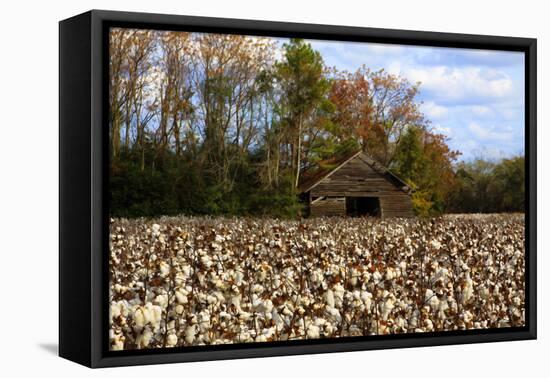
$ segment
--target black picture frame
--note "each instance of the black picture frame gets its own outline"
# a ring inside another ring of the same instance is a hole
[[[257,357],[458,344],[535,339],[537,334],[536,299],[536,78],[537,51],[536,39],[352,27],[152,14],[93,10],[62,21],[59,25],[59,210],[59,356],[90,367],[101,367]],[[107,119],[108,99],[108,29],[114,26],[142,28],[229,33],[331,40],[337,40],[512,51],[525,52],[525,112],[526,188],[526,327],[517,328],[397,335],[329,340],[245,344],[124,352],[108,352],[108,307],[106,298],[108,286],[108,143]]]

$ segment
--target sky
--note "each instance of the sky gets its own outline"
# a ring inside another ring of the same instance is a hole
[[[373,70],[384,69],[390,73],[399,75],[406,78],[412,83],[421,82],[418,98],[422,103],[421,110],[431,122],[432,129],[448,136],[450,147],[463,153],[459,159],[466,161],[480,157],[497,160],[524,153],[524,53],[517,52],[480,50],[349,42],[308,40],[312,47],[321,53],[327,66],[354,72],[363,64]]]

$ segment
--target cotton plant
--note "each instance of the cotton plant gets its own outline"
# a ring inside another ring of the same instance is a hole
[[[268,219],[196,217],[164,217],[153,220],[141,219],[112,219],[110,226],[109,341],[112,350],[177,347],[239,343],[363,336],[400,333],[428,332],[520,326],[525,324],[524,241],[524,220],[522,215],[464,215],[427,219],[315,218],[299,221]]]

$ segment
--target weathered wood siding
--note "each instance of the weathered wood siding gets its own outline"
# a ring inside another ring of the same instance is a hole
[[[412,205],[410,196],[388,178],[386,174],[375,171],[367,162],[372,163],[363,154],[359,154],[319,182],[316,186],[311,189],[310,194],[313,197],[320,197],[324,196],[331,197],[378,197],[380,201],[381,215],[383,218],[392,217],[413,217]],[[319,205],[315,204],[311,204],[311,215],[323,215],[326,210],[332,215],[342,211],[345,215],[345,201],[342,202],[342,208],[333,204],[319,204],[326,201],[318,201]]]
[[[346,215],[346,207],[345,198],[342,197],[338,198],[328,198],[314,202],[310,204],[310,212],[311,216],[342,216]]]
[[[400,194],[381,196],[379,197],[381,210],[381,218],[400,217],[412,217],[414,216],[411,199],[409,195],[404,193]]]

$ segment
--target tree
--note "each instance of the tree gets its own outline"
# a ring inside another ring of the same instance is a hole
[[[524,156],[517,156],[508,159],[504,159],[495,167],[493,172],[494,178],[491,186],[491,190],[498,194],[495,206],[499,211],[525,211],[525,160]]]
[[[255,214],[285,216],[297,216],[301,209],[296,191],[303,170],[329,168],[339,158],[362,149],[387,166],[416,189],[413,199],[416,212],[425,215],[439,214],[443,211],[521,211],[524,205],[524,157],[515,157],[498,162],[482,161],[456,163],[458,152],[450,150],[447,138],[433,131],[420,111],[417,96],[420,86],[384,71],[373,71],[363,66],[352,74],[325,67],[321,54],[303,40],[293,39],[281,46],[273,39],[248,36],[124,29],[114,29],[110,33],[109,87],[110,101],[111,202],[113,215],[146,216],[177,213],[200,214]]]
[[[363,150],[367,152],[381,163],[387,166],[391,164],[403,133],[411,125],[426,126],[426,121],[418,106],[416,99],[420,84],[412,84],[404,78],[390,74],[383,70],[373,71],[362,65],[353,75],[347,72],[334,72],[335,77],[329,97],[335,106],[334,123],[340,126],[339,134],[340,138],[354,138]]]
[[[456,171],[457,187],[449,197],[449,209],[454,212],[479,212],[483,213],[494,212],[525,212],[525,156],[516,156],[496,162],[481,157],[468,162],[462,162],[457,165]]]
[[[413,206],[417,214],[425,216],[442,213],[445,209],[446,201],[455,188],[456,183],[453,165],[459,155],[457,151],[451,151],[446,142],[447,138],[443,135],[431,132],[424,127],[414,126],[409,126],[404,133],[398,146],[391,167],[394,172],[408,183],[415,191],[413,195]]]
[[[258,135],[258,118],[260,114],[258,110],[258,76],[272,64],[273,56],[272,42],[264,38],[251,38],[244,36],[232,35],[200,34],[195,37],[196,53],[194,59],[194,85],[197,90],[198,114],[202,127],[203,147],[203,157],[207,164],[207,168],[217,184],[225,191],[231,191],[239,167],[243,160],[249,147]]]
[[[298,186],[302,164],[303,154],[302,147],[305,128],[316,108],[322,104],[330,87],[330,83],[324,75],[324,64],[320,53],[312,49],[311,45],[300,39],[291,39],[290,43],[283,44],[284,60],[275,64],[275,76],[281,92],[281,106],[279,110],[282,116],[281,120],[290,150],[290,162],[291,174],[294,187]]]

